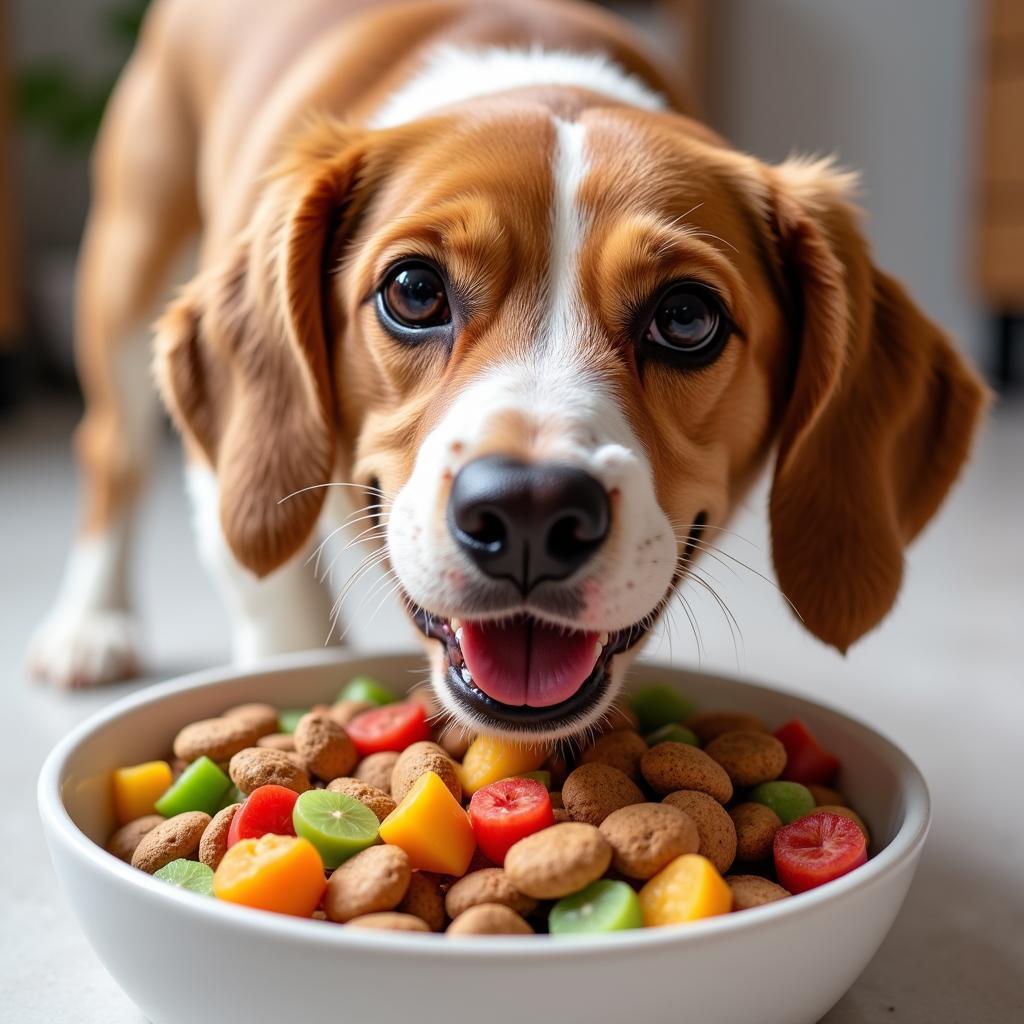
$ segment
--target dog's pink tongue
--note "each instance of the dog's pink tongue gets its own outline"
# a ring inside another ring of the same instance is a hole
[[[463,621],[460,646],[474,685],[495,700],[508,705],[544,707],[560,703],[573,695],[590,674],[596,661],[597,633],[575,631],[567,634],[557,627],[524,618],[504,623]]]

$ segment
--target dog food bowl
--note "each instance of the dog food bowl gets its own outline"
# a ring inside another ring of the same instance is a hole
[[[348,676],[366,672],[403,690],[425,673],[419,656],[350,657],[321,651],[272,660],[253,670],[223,669],[193,674],[123,699],[76,728],[50,754],[40,774],[38,797],[48,845],[62,888],[97,955],[131,999],[157,1024],[209,1021],[405,1024],[416,1021],[468,1024],[699,1021],[703,1024],[799,1024],[816,1021],[845,993],[878,949],[904,900],[928,831],[930,802],[923,778],[907,756],[875,731],[829,708],[749,683],[652,665],[635,666],[632,683],[668,682],[706,708],[735,708],[756,713],[773,725],[799,715],[843,763],[843,790],[869,823],[874,845],[867,865],[816,890],[759,908],[678,926],[580,938],[520,937],[463,938],[360,931],[240,907],[173,888],[116,859],[102,849],[113,825],[109,775],[116,767],[160,757],[181,725],[240,703],[259,700],[293,708],[332,699]]]

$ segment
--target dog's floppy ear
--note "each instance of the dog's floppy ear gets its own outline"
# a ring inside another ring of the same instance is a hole
[[[325,285],[332,240],[349,209],[364,153],[360,135],[328,122],[316,125],[290,149],[286,160],[266,182],[251,221],[220,262],[193,280],[157,324],[156,373],[162,394],[178,428],[211,462],[219,481],[221,525],[227,542],[238,561],[262,577],[298,551],[313,530],[326,493],[323,487],[304,491],[282,502],[288,494],[329,481],[334,464],[336,424],[325,318]]]
[[[893,604],[901,582],[904,548],[937,510],[967,456],[987,391],[941,331],[922,314],[899,283],[872,264],[853,209],[844,197],[850,180],[824,164],[793,160],[769,170],[770,214],[792,303],[797,339],[791,391],[782,419],[770,506],[773,558],[781,588],[812,633],[843,651],[882,619]]]

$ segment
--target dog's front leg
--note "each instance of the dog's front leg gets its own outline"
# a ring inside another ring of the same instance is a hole
[[[331,635],[331,600],[329,592],[318,579],[313,565],[308,564],[308,550],[301,552],[266,577],[260,578],[239,563],[226,543],[220,526],[217,478],[207,465],[192,459],[186,468],[186,481],[193,508],[194,524],[201,559],[221,594],[232,621],[232,651],[234,660],[241,664],[250,663],[264,656],[325,646]]]

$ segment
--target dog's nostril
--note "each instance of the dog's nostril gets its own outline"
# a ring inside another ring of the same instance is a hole
[[[465,554],[487,575],[513,581],[524,593],[541,581],[565,579],[586,562],[600,546],[609,530],[610,506],[607,492],[599,481],[578,468],[548,463],[528,464],[500,457],[488,457],[465,464],[453,483],[448,506],[449,530]]]

